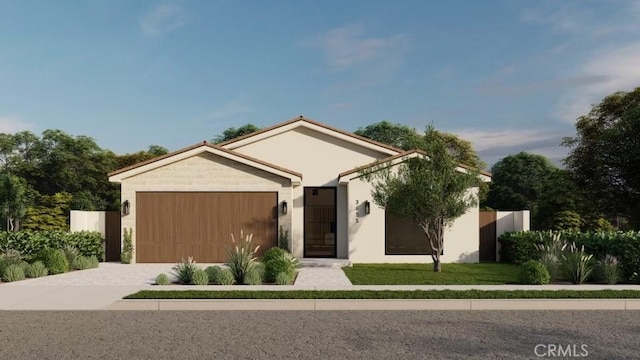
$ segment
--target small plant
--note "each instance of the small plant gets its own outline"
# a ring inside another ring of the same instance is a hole
[[[20,265],[14,264],[10,264],[12,265],[7,266],[4,272],[3,277],[3,281],[8,282],[18,281],[26,279],[25,278],[25,274],[23,269]]]
[[[100,265],[98,259],[92,256],[90,257],[81,256],[77,256],[75,259],[74,263],[72,264],[72,268],[78,270],[83,270],[87,269],[96,268]]]
[[[539,285],[548,284],[551,278],[549,273],[547,269],[544,264],[539,261],[531,260],[524,263],[521,268],[520,280],[523,284],[532,285]]]
[[[255,268],[246,274],[245,279],[245,284],[248,285],[261,285],[262,283],[262,277],[258,270]]]
[[[294,274],[285,272],[281,272],[276,275],[275,279],[275,283],[278,285],[289,285],[293,282]]]
[[[191,256],[186,260],[183,259],[181,263],[176,264],[172,269],[174,270],[174,274],[180,283],[185,284],[191,284],[193,281],[193,275],[195,271],[199,269],[196,263]]]
[[[222,270],[219,266],[208,266],[205,270],[208,276],[208,278],[210,282],[215,284],[217,281],[218,272]]]
[[[558,279],[561,275],[560,270],[561,256],[566,247],[566,243],[561,238],[561,233],[549,231],[539,233],[539,243],[534,245],[539,254],[539,260],[547,269],[552,279]]]
[[[278,247],[288,252],[290,252],[289,241],[289,230],[285,230],[281,225],[279,229]]]
[[[592,255],[586,253],[583,245],[580,249],[573,242],[569,247],[567,252],[562,257],[563,261],[561,267],[564,274],[568,280],[575,284],[582,284],[589,276],[593,270]]]
[[[27,268],[31,266],[30,265],[28,262],[24,261],[23,261],[19,264],[18,264],[23,270],[26,273]]]
[[[131,264],[133,256],[133,248],[132,231],[133,233],[132,227],[128,229],[124,228],[123,239],[123,247],[120,258],[121,258],[121,263],[127,264]]]
[[[69,270],[69,264],[67,259],[62,251],[58,249],[45,249],[39,254],[39,259],[43,262],[45,266],[49,271],[50,274],[58,274],[66,272]]]
[[[31,264],[27,267],[25,271],[25,275],[29,278],[35,278],[42,277],[48,275],[48,271],[43,262],[39,261],[35,261],[35,262]]]
[[[170,285],[171,283],[171,282],[167,274],[164,273],[160,273],[155,279],[155,283],[158,285]]]
[[[255,255],[260,246],[252,247],[252,240],[253,234],[247,234],[245,238],[243,231],[241,229],[240,234],[240,240],[237,244],[233,234],[231,234],[232,242],[236,245],[227,248],[227,260],[226,264],[233,275],[236,283],[241,284],[245,283],[245,276],[254,268],[257,261]]]
[[[62,249],[63,252],[69,264],[74,264],[76,260],[79,255],[79,251],[74,247],[68,244],[66,244]]]
[[[209,281],[208,275],[205,271],[201,269],[196,269],[198,270],[195,270],[192,276],[192,284],[195,285],[208,285]]]
[[[640,284],[640,274],[639,276],[638,272],[634,272],[630,278],[630,281],[634,283]]]
[[[606,283],[612,285],[617,283],[620,277],[619,263],[617,258],[608,254],[598,262],[598,271],[599,269],[601,279]]]
[[[284,272],[293,275],[299,266],[299,261],[290,253],[278,248],[270,248],[265,254],[263,261],[265,268],[265,282],[275,282],[277,274]]]
[[[233,285],[234,281],[234,276],[232,272],[228,269],[220,269],[222,270],[218,271],[215,283],[219,284],[220,285]]]

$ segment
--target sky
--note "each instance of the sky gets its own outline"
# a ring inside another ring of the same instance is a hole
[[[500,1],[322,0],[263,1],[237,0],[169,1],[122,1],[116,0],[72,1],[0,0],[0,132],[12,133],[26,129],[38,134],[47,129],[60,129],[70,134],[91,136],[102,147],[120,154],[144,150],[153,143],[175,150],[212,138],[227,128],[251,123],[264,128],[300,115],[349,131],[383,120],[423,129],[431,122],[440,130],[451,132],[471,142],[484,161],[491,164],[508,155],[524,151],[541,154],[560,165],[568,150],[560,146],[563,137],[575,135],[574,121],[610,93],[640,86],[640,1]]]

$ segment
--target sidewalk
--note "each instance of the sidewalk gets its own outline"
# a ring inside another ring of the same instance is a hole
[[[546,285],[540,286],[520,285],[352,285],[341,268],[306,267],[301,269],[294,285],[288,286],[265,285],[257,286],[192,286],[179,285],[159,286],[151,285],[158,270],[155,265],[141,270],[143,277],[137,270],[131,275],[131,265],[106,264],[99,268],[105,271],[89,270],[0,285],[0,310],[94,310],[121,306],[147,309],[186,308],[210,308],[219,309],[239,307],[245,309],[277,309],[288,310],[301,309],[389,309],[480,309],[533,308],[538,309],[579,309],[585,307],[592,309],[640,309],[640,299],[578,300],[373,300],[201,300],[158,301],[134,300],[121,301],[122,297],[140,290],[248,290],[252,291],[269,290],[275,291],[295,290],[501,290],[640,290],[640,285]],[[119,273],[128,269],[129,273],[125,276]]]

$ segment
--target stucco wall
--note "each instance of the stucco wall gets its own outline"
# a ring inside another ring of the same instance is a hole
[[[371,197],[371,185],[359,179],[350,180],[348,185],[349,237],[348,247],[349,259],[354,263],[423,263],[432,262],[431,255],[385,255],[385,211],[373,203]],[[444,253],[440,260],[445,263],[458,262],[469,262],[473,263],[479,261],[479,208],[475,206],[462,216],[456,220],[452,226],[446,230],[444,237]],[[368,200],[371,204],[369,214],[365,216],[363,203]],[[471,188],[469,193],[477,194],[477,188]]]
[[[70,210],[70,232],[85,231],[96,231],[100,233],[104,239],[105,233],[106,213],[103,211],[90,211]]]
[[[123,180],[121,186],[121,201],[130,201],[130,214],[122,217],[122,228],[133,228],[134,250],[133,258],[135,262],[135,243],[136,191],[278,191],[279,206],[285,199],[288,204],[292,204],[292,190],[290,180],[278,176],[264,171],[208,153],[202,153],[194,156]],[[285,229],[291,229],[292,211],[285,215],[279,211],[278,223]]]
[[[347,214],[347,192],[345,186],[338,186],[338,177],[339,173],[388,157],[389,155],[365,148],[308,128],[300,127],[233,149],[236,151],[300,173],[303,175],[301,189],[294,188],[294,197],[292,212],[293,226],[292,239],[294,256],[303,258],[303,194],[302,187],[337,187],[337,258],[347,258],[348,221]]]

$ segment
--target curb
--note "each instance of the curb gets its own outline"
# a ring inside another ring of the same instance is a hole
[[[132,310],[147,311],[180,310],[233,310],[256,311],[264,310],[273,311],[315,311],[328,310],[335,311],[346,310],[350,311],[357,310],[468,310],[566,310],[640,310],[640,299],[490,299],[386,299],[359,299],[355,300],[339,299],[221,299],[199,300],[118,300],[102,310]]]

